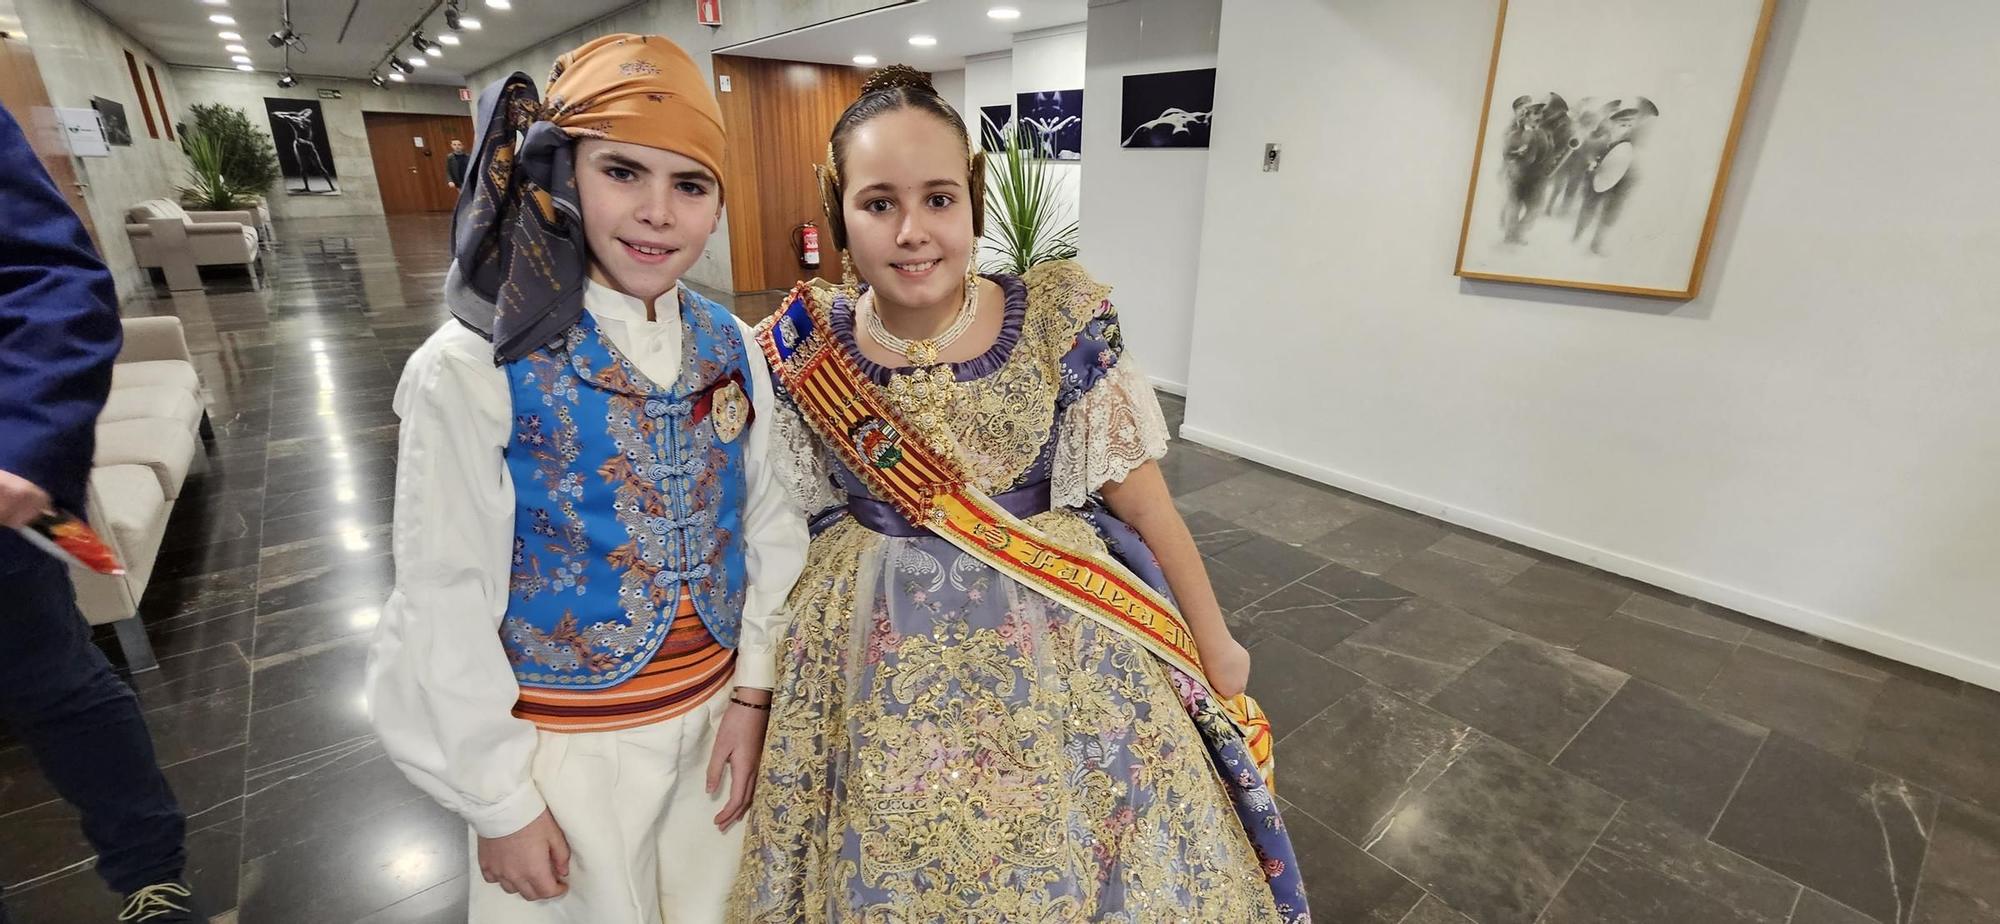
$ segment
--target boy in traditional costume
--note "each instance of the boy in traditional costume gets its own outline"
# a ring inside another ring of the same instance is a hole
[[[394,402],[401,419],[394,543],[396,583],[370,652],[368,695],[373,721],[392,759],[420,788],[470,823],[473,860],[469,919],[484,924],[669,924],[721,921],[765,730],[781,604],[802,564],[807,532],[770,464],[774,388],[748,326],[679,282],[719,222],[724,141],[719,108],[695,62],[664,37],[613,34],[558,58],[543,102],[518,72],[482,93],[478,149],[455,215],[447,299],[454,317],[409,360]]]

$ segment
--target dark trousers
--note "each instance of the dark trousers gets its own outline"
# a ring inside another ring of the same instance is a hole
[[[153,883],[180,877],[185,863],[185,820],[158,765],[137,699],[93,642],[80,614],[67,570],[50,557],[24,549],[25,555],[0,555],[0,655],[8,662],[0,672],[0,716],[31,751],[51,784],[80,813],[83,832],[98,854],[97,872],[121,895]],[[0,869],[0,883],[12,877]]]

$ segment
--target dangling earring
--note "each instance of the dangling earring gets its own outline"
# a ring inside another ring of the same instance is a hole
[[[968,264],[965,281],[964,310],[968,313],[974,310],[978,297],[978,285],[979,277],[977,262],[977,243],[975,242],[974,254],[968,259]]]
[[[842,266],[842,273],[841,290],[851,305],[857,303],[859,298],[858,285],[858,277],[848,251],[842,249],[840,253]]]

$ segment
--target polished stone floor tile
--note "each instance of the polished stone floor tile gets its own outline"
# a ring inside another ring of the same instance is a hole
[[[1699,697],[1708,687],[1735,649],[1734,644],[1616,613],[1605,621],[1597,632],[1584,640],[1576,649],[1578,654],[1688,696]]]
[[[1323,655],[1332,651],[1340,642],[1370,625],[1341,607],[1336,599],[1302,582],[1288,586],[1240,610],[1235,616],[1236,622],[1257,636],[1278,635],[1314,652]]]
[[[460,924],[468,919],[468,877],[461,875],[410,897],[360,919],[356,924]]]
[[[1621,809],[1538,921],[1547,924],[1786,924],[1801,893],[1799,884],[1706,841],[1702,837],[1643,807],[1628,805]]]
[[[1303,877],[1308,886],[1314,920],[1368,924],[1401,924],[1425,895],[1422,889],[1289,803],[1280,802]]]
[[[1425,785],[1451,766],[1474,743],[1474,733],[1455,721],[1372,684],[1356,690],[1284,739],[1280,787],[1286,798],[1353,843],[1366,845],[1384,822]]]
[[[1621,672],[1531,639],[1510,639],[1467,669],[1428,700],[1430,707],[1547,761],[1554,758],[1629,678]]]
[[[1368,574],[1380,575],[1410,555],[1429,548],[1445,536],[1445,526],[1414,514],[1382,509],[1306,544],[1308,549],[1334,562]]]
[[[1212,555],[1248,540],[1256,534],[1250,530],[1205,511],[1185,511],[1183,518],[1200,551],[1205,555]]]
[[[1270,717],[1274,732],[1281,740],[1347,694],[1367,683],[1364,679],[1323,659],[1318,655],[1281,635],[1271,635],[1250,648],[1252,668],[1249,690]]]
[[[1511,636],[1506,630],[1441,603],[1418,598],[1401,605],[1335,647],[1328,659],[1396,692],[1420,700],[1428,698]]]
[[[1398,924],[1473,924],[1470,919],[1450,908],[1446,903],[1434,896],[1428,895]]]
[[[1382,823],[1380,831],[1365,845],[1372,854],[1476,920],[1490,924],[1528,924],[1535,921],[1620,808],[1618,799],[1525,753],[1489,738],[1473,742],[1437,779],[1413,791]]]
[[[1466,530],[1456,528],[1437,543],[1430,547],[1429,551],[1455,558],[1489,569],[1496,575],[1504,575],[1496,584],[1512,579],[1542,560],[1543,556],[1521,547],[1500,540],[1484,537]]]
[[[1803,893],[1789,924],[1875,924],[1874,919],[1834,900],[1807,888]]]
[[[2000,812],[2000,703],[1948,693],[1898,677],[1887,681],[1869,713],[1856,760],[1994,812]]]
[[[1426,549],[1409,555],[1381,574],[1381,580],[1432,600],[1475,612],[1482,608],[1500,587],[1515,576],[1506,571]]]
[[[1507,627],[1566,649],[1573,649],[1601,629],[1606,620],[1632,593],[1605,575],[1583,574],[1547,561],[1530,568],[1473,607],[1472,612]]]
[[[1882,689],[1882,682],[1807,664],[1747,646],[1738,649],[1701,698],[1704,704],[1804,740],[1836,754],[1851,756],[1860,742],[1871,707]]]
[[[1648,593],[1634,593],[1616,612],[1621,615],[1723,642],[1733,646],[1743,641],[1751,631],[1746,617],[1706,612],[1689,603],[1667,598],[1664,592]]]
[[[425,800],[408,804],[347,824],[315,830],[307,837],[266,853],[246,853],[239,915],[242,922],[284,922],[288,924],[350,924],[462,876],[468,868],[466,827],[461,820]]]
[[[1915,902],[1913,924],[1995,924],[2000,921],[2000,814],[1984,811],[1947,798],[1941,808]]]
[[[1374,576],[1357,571],[1342,565],[1332,564],[1308,576],[1300,582],[1332,597],[1339,610],[1366,622],[1374,622],[1411,599],[1414,595],[1409,591]]]
[[[1618,796],[1656,808],[1691,830],[1705,834],[1712,827],[1765,738],[1765,729],[1707,709],[1644,681],[1634,679],[1621,688],[1552,763]]]
[[[145,712],[144,717],[154,743],[156,759],[165,766],[241,746],[246,740],[251,688],[245,685],[197,699]]]
[[[1765,743],[1710,837],[1715,842],[1864,913],[1882,924],[1904,924],[1911,920],[1912,903],[1938,811],[1938,798],[1929,791],[1851,762],[1780,733]]]

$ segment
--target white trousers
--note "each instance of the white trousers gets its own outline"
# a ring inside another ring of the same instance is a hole
[[[728,695],[719,692],[699,708],[673,719],[631,730],[585,733],[542,733],[530,771],[572,851],[568,893],[555,899],[532,903],[484,880],[478,868],[476,834],[472,840],[469,913],[470,924],[723,924],[726,902],[740,859],[745,822],[740,821],[725,835],[712,822],[726,802],[732,782],[727,774],[714,796],[704,792],[706,770]]]

